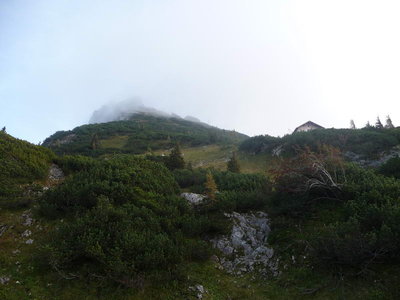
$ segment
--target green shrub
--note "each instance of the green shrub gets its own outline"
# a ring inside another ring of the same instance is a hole
[[[222,211],[244,211],[254,209],[261,209],[265,207],[267,203],[268,195],[260,191],[224,191],[217,194],[217,200],[214,207]]]
[[[258,136],[250,138],[242,142],[240,146],[240,150],[250,153],[271,152],[276,146],[282,146],[283,153],[286,155],[291,155],[295,154],[295,148],[307,146],[313,150],[316,151],[321,144],[329,145],[339,149],[344,153],[348,151],[354,152],[367,158],[376,158],[383,151],[389,150],[400,143],[400,128],[388,129],[365,128],[363,129],[326,129],[314,130],[306,132],[299,132],[287,135],[280,138],[276,138],[268,136]]]
[[[400,179],[400,157],[396,157],[390,159],[386,162],[379,168],[379,172],[384,175],[387,176],[393,177],[397,179]]]
[[[377,174],[370,170],[365,170],[353,165],[348,167],[346,174],[347,181],[344,187],[346,201],[343,205],[343,220],[330,224],[321,230],[317,230],[314,236],[310,238],[315,258],[319,261],[337,265],[350,266],[362,269],[373,263],[396,260],[400,249],[400,197],[400,181]]]
[[[140,201],[145,195],[149,198],[157,198],[157,195],[173,195],[178,193],[178,187],[171,174],[165,167],[156,163],[143,159],[126,155],[120,155],[109,159],[99,161],[95,163],[84,164],[83,170],[68,178],[59,186],[46,192],[40,201],[39,211],[45,216],[51,217],[55,217],[60,214],[82,211],[96,206],[98,197],[102,195],[108,197],[113,204],[121,205],[127,203],[135,201]]]
[[[170,215],[171,209],[163,215],[158,212],[146,207],[129,203],[115,208],[104,196],[98,201],[98,205],[74,220],[60,225],[56,231],[51,234],[51,240],[46,247],[49,257],[50,264],[57,270],[85,270],[94,274],[129,286],[137,277],[158,272],[167,273],[182,261],[187,247],[182,235],[178,229],[179,223],[179,215]]]
[[[50,150],[43,147],[34,145],[27,142],[12,137],[4,132],[0,132],[0,206],[9,207],[16,207],[28,205],[30,201],[24,200],[26,191],[26,185],[31,184],[36,181],[40,181],[45,180],[48,174],[49,167],[51,162],[55,156]]]
[[[167,280],[180,276],[181,263],[185,260],[203,260],[209,257],[210,251],[207,244],[200,241],[199,237],[210,230],[210,220],[205,216],[197,216],[195,210],[190,209],[188,203],[177,195],[179,189],[171,173],[162,165],[145,159],[126,155],[118,155],[110,158],[94,160],[77,157],[64,157],[61,163],[74,173],[57,187],[45,193],[39,203],[39,211],[47,218],[64,218],[64,222],[57,222],[58,226],[50,233],[44,247],[49,264],[60,273],[76,273],[80,276],[92,276],[121,283],[126,286],[133,286],[137,282],[149,277]]]

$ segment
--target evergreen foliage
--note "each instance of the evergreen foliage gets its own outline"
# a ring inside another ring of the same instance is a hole
[[[15,138],[0,130],[0,204],[7,202],[7,205],[21,197],[23,193],[23,185],[27,184],[31,184],[37,181],[44,180],[47,176],[50,164],[54,157],[54,154],[50,150],[40,146],[36,146],[27,142]]]
[[[334,215],[324,221],[324,226],[315,228],[309,232],[304,241],[310,246],[311,254],[316,264],[329,265],[334,271],[339,265],[342,273],[344,267],[355,268],[363,270],[373,263],[397,261],[397,254],[400,250],[400,229],[398,222],[400,215],[400,204],[399,200],[400,188],[400,181],[377,174],[373,171],[350,164],[340,166],[340,163],[334,160],[328,160],[332,156],[326,156],[326,160],[322,161],[325,167],[324,171],[337,181],[338,193],[326,193],[326,189],[303,189],[304,184],[313,184],[314,180],[310,181],[309,160],[300,157],[295,167],[297,177],[293,179],[293,167],[280,169],[288,176],[279,177],[283,179],[292,176],[291,187],[289,191],[285,186],[281,187],[280,181],[276,182],[275,195],[269,200],[270,212],[276,215],[285,216],[291,219],[307,219],[315,217],[323,206],[322,203],[329,203],[336,206],[334,210],[338,215]],[[310,152],[306,152],[313,162],[317,154]],[[333,176],[335,168],[342,171]]]
[[[381,129],[384,128],[383,124],[381,122],[379,117],[378,116],[375,124],[375,126],[377,129]]]
[[[234,150],[230,159],[227,164],[227,170],[230,172],[236,173],[240,173],[240,166],[237,157],[236,153]]]
[[[189,208],[185,200],[177,196],[179,189],[171,173],[162,165],[145,159],[126,155],[118,155],[104,160],[68,156],[60,159],[60,164],[67,168],[71,175],[60,185],[46,192],[39,203],[39,211],[43,217],[55,219],[58,225],[49,235],[44,247],[48,262],[56,271],[62,274],[72,270],[84,277],[94,273],[96,278],[102,278],[135,288],[137,283],[158,274],[158,278],[170,279],[177,274],[179,265],[186,259],[206,259],[209,255],[208,247],[197,238],[207,228],[204,218],[196,216]],[[63,218],[65,222],[58,221]]]
[[[390,129],[391,129],[395,128],[389,115],[388,115],[386,119],[386,121],[385,128]]]
[[[97,133],[94,133],[92,137],[91,144],[91,149],[94,150],[98,149],[100,145]]]
[[[249,138],[242,143],[239,148],[242,151],[249,153],[272,152],[272,150],[278,146],[282,146],[282,153],[287,156],[294,155],[296,147],[303,147],[307,146],[316,151],[321,144],[327,144],[339,149],[344,153],[349,151],[360,155],[366,158],[372,158],[377,157],[382,151],[387,151],[400,144],[400,128],[386,129],[382,130],[372,127],[354,130],[350,129],[326,129],[314,130],[306,132],[300,132],[278,138],[272,138],[268,136],[260,136]]]
[[[171,170],[178,169],[182,169],[185,167],[185,163],[179,144],[176,144],[174,148],[172,150],[166,162],[167,167]]]
[[[182,119],[174,118],[159,117],[145,114],[134,114],[130,120],[86,125],[81,126],[69,131],[60,131],[55,133],[44,141],[43,145],[50,148],[59,154],[79,154],[91,156],[99,156],[103,154],[124,153],[141,154],[146,153],[150,148],[152,151],[169,149],[178,143],[182,146],[190,147],[214,144],[224,145],[227,144],[235,144],[240,142],[247,138],[247,136],[233,131],[224,130],[201,123],[190,122]],[[92,150],[93,146],[92,143],[96,133],[98,141],[96,150]]]
[[[389,177],[393,177],[397,179],[400,179],[400,157],[395,157],[388,160],[388,161],[379,167],[379,172],[384,175]]]
[[[373,128],[373,127],[368,120],[364,128],[367,129]]]
[[[66,214],[76,212],[80,212],[95,207],[100,196],[105,196],[109,198],[110,203],[120,205],[134,201],[140,201],[144,194],[149,198],[157,198],[156,195],[176,195],[178,192],[178,187],[173,177],[164,166],[147,160],[127,155],[121,155],[105,160],[88,160],[82,164],[82,157],[78,157],[76,165],[80,163],[80,171],[73,176],[67,179],[59,186],[55,189],[47,191],[43,196],[40,202],[40,210],[44,216],[55,217]],[[73,166],[71,157],[68,164]]]

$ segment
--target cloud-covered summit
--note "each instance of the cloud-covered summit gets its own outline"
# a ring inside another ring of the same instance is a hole
[[[144,105],[141,100],[135,99],[129,99],[122,101],[118,102],[114,102],[104,105],[99,109],[94,111],[89,121],[90,124],[97,123],[103,123],[107,122],[125,120],[129,119],[132,115],[137,114],[147,114],[151,115],[164,117],[169,118],[182,118],[178,115],[173,113],[167,113],[163,111],[150,107]],[[186,116],[184,119],[192,122],[201,123],[200,119],[190,116]]]

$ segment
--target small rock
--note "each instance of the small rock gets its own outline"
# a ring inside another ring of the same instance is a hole
[[[205,291],[203,286],[201,285],[196,285],[196,289],[202,294],[204,294]]]
[[[24,231],[21,236],[24,237],[28,237],[33,233],[31,231],[27,229],[27,230]]]
[[[21,251],[18,249],[14,250],[11,252],[15,255],[20,253]]]
[[[33,219],[31,216],[30,210],[26,211],[22,214],[22,216],[23,220],[22,225],[26,226],[30,226],[32,225],[34,220]]]
[[[0,276],[0,284],[4,284],[3,285],[8,283],[10,281],[10,277],[6,276]]]
[[[7,231],[8,227],[7,225],[3,224],[4,225],[0,225],[0,237]]]
[[[24,243],[27,244],[33,244],[34,240],[33,239],[29,239]]]

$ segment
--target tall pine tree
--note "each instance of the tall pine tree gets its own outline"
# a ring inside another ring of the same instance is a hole
[[[393,129],[394,127],[394,126],[391,119],[389,115],[388,115],[386,119],[386,121],[385,128],[389,129]]]
[[[383,127],[383,126],[380,120],[380,119],[378,115],[377,120],[375,124],[375,127],[379,129],[382,129]]]
[[[240,173],[240,167],[236,154],[236,152],[233,152],[231,157],[227,164],[227,170],[231,172],[238,173]]]
[[[179,145],[178,142],[172,150],[167,160],[167,165],[170,170],[179,169],[183,169],[185,166],[185,162]]]

